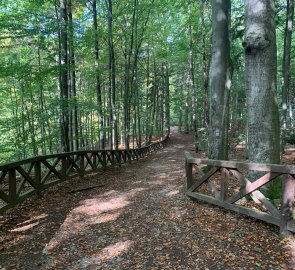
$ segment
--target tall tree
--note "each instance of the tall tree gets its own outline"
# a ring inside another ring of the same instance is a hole
[[[170,90],[169,75],[168,64],[166,63],[165,62],[164,67],[165,75],[164,73],[165,81],[165,117],[165,129],[166,135],[168,135],[169,137],[170,131]]]
[[[60,124],[61,128],[61,141],[62,151],[66,152],[70,151],[69,130],[69,113],[68,96],[69,98],[68,91],[68,21],[67,4],[67,0],[60,0],[60,12],[59,16],[60,24],[60,79],[60,89],[61,107],[61,111],[62,111]]]
[[[209,84],[209,70],[210,62],[207,55],[208,54],[207,49],[208,51],[207,46],[206,37],[208,34],[206,30],[205,18],[206,14],[206,0],[201,0],[201,33],[202,39],[201,43],[202,49],[202,75],[203,81],[204,101],[203,107],[204,113],[203,120],[205,128],[208,128],[209,124],[209,92],[208,88]]]
[[[74,36],[74,28],[72,10],[72,0],[68,0],[68,24],[69,42],[68,46],[69,50],[69,61],[68,65],[69,75],[68,73],[69,79],[69,97],[72,101],[71,104],[73,104],[69,113],[70,118],[69,121],[69,131],[71,135],[70,140],[71,144],[70,145],[72,151],[77,151],[79,147],[78,132],[78,111],[77,102],[76,79],[76,66],[75,59]]]
[[[281,133],[282,137],[281,144],[282,151],[284,151],[285,141],[286,137],[287,121],[287,108],[289,92],[290,80],[290,62],[291,56],[292,34],[293,29],[294,9],[294,0],[287,0],[287,7],[285,27],[284,42],[284,51],[283,55],[282,74],[283,79],[282,94],[282,120],[281,127],[282,131]]]
[[[109,139],[109,144],[111,149],[113,148],[117,149],[118,147],[118,135],[117,124],[116,101],[116,73],[115,54],[113,36],[113,1],[111,0],[106,0],[107,9],[108,13],[108,32],[109,66],[109,105],[110,113],[111,135]]]
[[[104,149],[105,147],[105,136],[103,120],[103,107],[102,98],[101,81],[100,77],[101,77],[100,73],[99,50],[98,30],[97,9],[97,0],[93,0],[92,5],[93,19],[94,41],[94,45],[95,63],[96,71],[95,75],[96,79],[96,87],[97,103],[98,119],[99,139],[99,143],[100,149]]]
[[[193,38],[193,27],[191,17],[191,4],[189,4],[189,30],[188,28],[189,36],[189,80],[190,88],[192,95],[192,115],[193,119],[192,123],[194,135],[195,150],[197,151],[198,149],[198,140],[197,119],[197,92],[195,80],[194,56],[194,52],[193,47],[194,47]]]
[[[210,78],[211,88],[210,113],[209,134],[209,158],[225,160],[228,158],[228,106],[230,83],[230,76],[228,75],[230,66],[229,61],[230,57],[229,52],[230,52],[229,31],[229,20],[230,0],[212,0],[212,62]]]
[[[245,77],[247,101],[247,117],[248,153],[250,162],[259,162],[280,163],[279,123],[278,106],[276,96],[277,58],[276,42],[275,21],[274,17],[275,13],[275,9],[274,0],[245,0],[245,34],[243,44],[245,51]]]

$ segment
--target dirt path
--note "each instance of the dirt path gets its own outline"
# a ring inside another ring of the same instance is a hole
[[[55,187],[45,192],[41,198],[34,198],[0,218],[0,269],[46,269],[200,269],[287,269],[288,254],[284,251],[283,244],[278,237],[278,231],[276,227],[205,204],[187,199],[183,193],[184,169],[184,158],[183,151],[193,149],[191,136],[172,134],[172,145],[141,161],[100,172],[83,180],[75,180]],[[103,183],[107,185],[91,190],[73,193],[68,192],[74,189]]]

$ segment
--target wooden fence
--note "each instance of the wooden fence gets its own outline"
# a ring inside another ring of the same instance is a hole
[[[115,165],[119,166],[122,164],[141,159],[147,156],[153,152],[164,147],[169,141],[168,135],[164,140],[138,149],[120,150],[102,150],[80,151],[41,156],[31,158],[11,163],[0,165],[0,213],[2,213],[18,204],[34,194],[38,194],[43,190],[53,185],[78,176],[82,177],[85,174],[103,169],[110,165]]]
[[[293,217],[294,207],[295,183],[295,166],[267,164],[246,163],[229,161],[221,161],[215,160],[194,158],[190,153],[185,152],[186,170],[186,195],[193,198],[212,204],[279,226],[280,226],[280,235],[285,236],[295,231],[295,225]],[[261,187],[271,182],[279,176],[282,180],[283,192],[279,207],[275,206],[261,191]],[[247,202],[249,199],[245,200],[244,197],[251,197],[252,201],[251,203],[257,205],[256,209],[241,204],[241,199]],[[255,181],[249,181],[246,176],[250,171],[253,171],[260,175]],[[201,169],[206,165],[206,173]]]

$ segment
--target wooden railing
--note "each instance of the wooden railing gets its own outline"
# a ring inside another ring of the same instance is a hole
[[[164,140],[138,149],[120,150],[102,150],[80,151],[41,156],[31,158],[11,163],[0,165],[0,213],[6,212],[6,210],[15,206],[33,194],[38,194],[43,190],[53,185],[78,176],[82,177],[85,174],[103,169],[110,165],[119,165],[141,159],[147,156],[153,152],[165,146],[169,140],[168,135]]]
[[[280,226],[280,233],[283,237],[295,231],[295,225],[293,215],[295,188],[295,166],[283,165],[265,164],[247,163],[228,161],[223,161],[195,158],[189,153],[185,152],[186,168],[186,195],[193,198],[231,210],[275,225]],[[261,187],[271,182],[279,177],[282,180],[283,192],[279,207],[275,206],[261,191]],[[250,171],[254,171],[253,175],[260,175],[256,181],[249,181],[246,176]],[[250,203],[248,196],[252,199]],[[257,207],[253,207],[254,202]],[[205,165],[206,169],[202,169]]]

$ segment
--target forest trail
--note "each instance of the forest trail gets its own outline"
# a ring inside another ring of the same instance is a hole
[[[278,228],[207,204],[189,200],[184,194],[184,150],[193,151],[192,136],[178,134],[174,131],[171,136],[171,143],[165,148],[140,161],[96,173],[87,177],[83,180],[77,179],[63,183],[48,190],[39,198],[32,198],[0,218],[0,269],[136,269],[287,269],[288,254],[278,236]],[[104,183],[105,186],[83,191],[71,193],[71,191]]]

